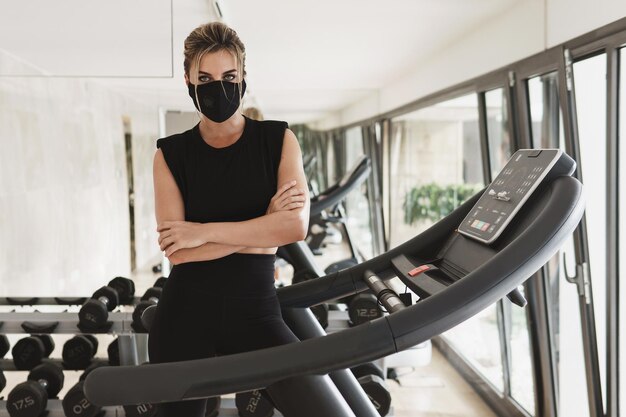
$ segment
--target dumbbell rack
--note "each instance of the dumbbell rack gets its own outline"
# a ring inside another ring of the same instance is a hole
[[[56,324],[53,330],[44,334],[82,334],[78,326],[78,314],[74,312],[0,312],[0,333],[7,334],[38,334],[26,330],[22,324],[29,322],[44,326],[48,324]],[[147,334],[137,333],[130,327],[133,321],[131,312],[114,312],[109,313],[109,319],[111,326],[105,334],[116,335],[118,340],[120,365],[136,365],[148,361],[147,348]],[[46,417],[65,417],[61,399],[48,399]],[[105,416],[125,416],[125,410],[121,407],[104,407]],[[9,417],[6,407],[6,398],[7,392],[3,392],[0,396],[0,417]],[[12,371],[16,370],[14,363],[9,359],[0,359],[0,370]],[[52,362],[62,366],[62,359],[45,358],[42,362]],[[38,299],[42,305],[45,299]],[[59,305],[51,302],[47,305]],[[51,298],[47,301],[52,301],[57,299]],[[8,305],[1,302],[0,305]],[[135,301],[139,301],[138,296]]]

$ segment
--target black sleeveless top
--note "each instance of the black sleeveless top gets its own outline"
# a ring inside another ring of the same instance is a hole
[[[181,192],[184,203],[186,221],[203,223],[241,221],[259,217],[265,214],[271,198],[276,193],[278,170],[281,156],[284,134],[289,124],[282,121],[258,121],[245,117],[245,124],[243,132],[237,141],[225,148],[215,148],[206,143],[200,135],[199,123],[190,130],[157,140],[157,147],[162,150],[165,160]]]

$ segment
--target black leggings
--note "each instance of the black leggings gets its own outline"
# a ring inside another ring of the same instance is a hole
[[[275,255],[235,253],[216,260],[175,265],[170,274],[157,307],[154,321],[150,330],[148,343],[150,363],[171,362],[204,358],[250,351],[299,341],[282,319],[280,308],[274,285],[274,265]],[[160,404],[159,417],[204,417],[206,400],[191,400]]]

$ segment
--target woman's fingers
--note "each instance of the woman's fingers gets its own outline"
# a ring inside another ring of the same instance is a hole
[[[286,191],[290,188],[296,185],[296,183],[295,179],[284,184],[278,189],[273,198],[277,198],[281,196]]]
[[[301,202],[305,201],[305,195],[303,191],[301,190],[296,190],[296,192],[292,193],[285,193],[279,201],[277,202],[279,206],[280,207],[293,202]]]

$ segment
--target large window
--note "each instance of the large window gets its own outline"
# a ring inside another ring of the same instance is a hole
[[[559,415],[567,416],[572,415],[583,417],[589,415],[584,359],[582,345],[582,336],[577,287],[567,282],[565,271],[561,264],[561,252],[547,264],[545,278],[549,294],[549,316],[551,320],[550,326],[553,332],[553,348],[556,353],[559,396]],[[564,148],[562,120],[558,98],[558,78],[555,72],[527,80],[530,106],[532,141],[534,147],[554,148],[559,147]],[[567,254],[568,270],[574,271],[573,252],[573,239],[570,238],[568,242],[561,250]]]
[[[496,176],[500,170],[506,163],[511,155],[511,140],[508,130],[508,115],[506,97],[503,89],[499,88],[485,93],[487,130],[489,149],[490,164],[492,179]]]
[[[481,189],[484,183],[478,121],[478,111],[476,94],[445,102],[398,117],[393,119],[389,158],[390,210],[390,247],[394,247],[410,239],[447,214],[455,207]]]
[[[606,374],[606,242],[607,220],[606,215],[607,187],[606,174],[607,170],[606,133],[606,53],[574,63],[575,93],[582,177],[583,184],[585,184],[587,239],[589,250],[589,260],[596,324],[598,355],[601,379],[605,382]],[[607,388],[603,382],[601,386],[604,394]]]
[[[349,194],[346,199],[345,204],[347,215],[347,227],[352,243],[365,259],[369,259],[374,256],[371,212],[368,197],[369,190],[367,180],[360,187]],[[346,157],[345,166],[347,170],[352,169],[359,159],[364,153],[363,139],[361,127],[355,127],[345,131],[345,155]]]

